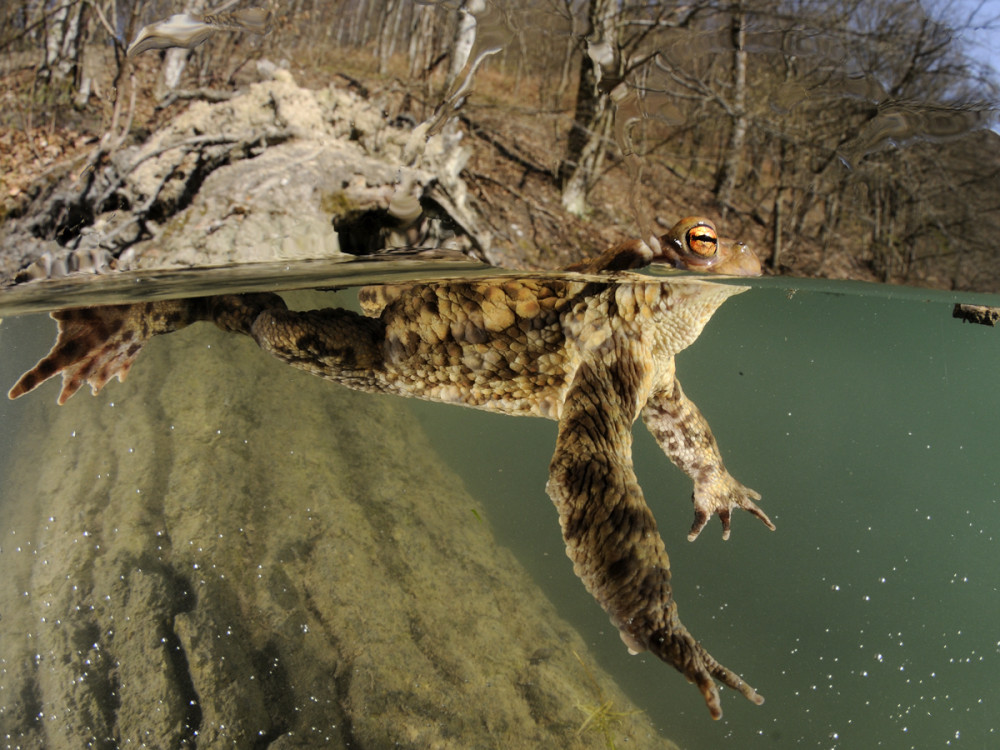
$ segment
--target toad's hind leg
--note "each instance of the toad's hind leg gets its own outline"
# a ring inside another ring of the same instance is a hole
[[[140,351],[152,337],[178,330],[200,320],[213,320],[226,331],[248,333],[250,325],[261,309],[285,304],[273,294],[251,294],[171,300],[67,309],[53,312],[52,317],[58,322],[58,337],[49,354],[21,377],[8,394],[11,399],[24,395],[57,374],[62,375],[62,387],[58,401],[61,405],[85,383],[90,384],[95,395],[113,377],[124,380]]]
[[[636,415],[636,404],[644,403],[646,386],[636,372],[641,371],[624,357],[612,362],[585,362],[580,367],[565,399],[547,490],[558,510],[568,554],[573,561],[575,571],[618,628],[626,644],[634,651],[648,650],[673,666],[698,686],[714,719],[722,715],[715,678],[759,704],[764,700],[737,675],[720,664],[699,644],[679,620],[671,592],[669,562],[664,546],[634,473],[631,454],[631,427]]]
[[[254,320],[248,331],[261,348],[294,367],[358,390],[370,391],[381,390],[379,375],[382,369],[383,359],[381,344],[384,338],[384,325],[381,320],[365,317],[345,309],[324,309],[299,312],[282,309],[263,310]]]
[[[141,349],[152,337],[174,331],[199,321],[211,321],[227,332],[249,335],[263,348],[292,365],[329,379],[363,390],[377,390],[384,328],[381,322],[344,310],[288,311],[282,298],[270,293],[252,293],[62,310],[52,314],[59,327],[57,342],[47,356],[22,376],[9,393],[9,398],[18,398],[59,373],[64,383],[58,399],[61,405],[86,382],[96,394],[113,377],[124,380]]]

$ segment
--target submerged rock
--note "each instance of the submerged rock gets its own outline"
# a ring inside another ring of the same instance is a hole
[[[350,392],[264,358],[250,341],[200,326],[151,342],[126,384],[57,408],[45,399],[32,400],[9,467],[0,519],[6,538],[0,555],[1,725],[23,747],[199,746],[384,748],[607,747],[606,728],[618,746],[671,747],[594,662],[583,643],[507,550],[493,541],[485,510],[427,447],[422,429],[401,400]],[[611,701],[614,722],[586,725],[589,713]]]

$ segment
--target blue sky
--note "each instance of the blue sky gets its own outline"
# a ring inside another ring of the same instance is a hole
[[[943,11],[939,17],[947,22],[952,15],[954,25],[960,27],[971,21],[973,27],[960,36],[968,45],[967,54],[974,59],[992,66],[994,70],[994,81],[1000,84],[1000,0],[950,0],[936,5]]]

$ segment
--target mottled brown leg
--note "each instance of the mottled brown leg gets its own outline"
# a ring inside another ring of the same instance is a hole
[[[622,358],[611,363],[582,364],[565,399],[547,490],[558,510],[569,557],[573,560],[574,570],[620,630],[623,639],[632,651],[648,650],[675,667],[699,687],[714,719],[722,716],[715,677],[757,704],[764,700],[738,676],[715,661],[681,623],[671,594],[669,560],[653,518],[634,474],[631,455],[631,429],[637,404],[643,403],[648,387],[639,374],[642,370]]]
[[[694,481],[694,500],[695,519],[688,536],[689,541],[695,540],[713,514],[720,516],[723,527],[723,539],[728,539],[730,534],[731,511],[735,506],[744,509],[762,521],[769,529],[774,530],[775,526],[764,512],[753,502],[760,499],[760,495],[735,480],[724,467],[718,445],[706,420],[694,404],[684,394],[678,381],[674,380],[673,386],[652,396],[642,411],[642,417],[648,429],[671,461]]]
[[[378,377],[383,361],[381,345],[384,339],[384,325],[381,320],[367,317],[342,309],[323,309],[301,312],[282,310],[267,310],[255,319],[250,332],[261,348],[295,367],[358,390],[371,391],[382,391],[382,382]]]
[[[26,394],[56,374],[62,374],[62,388],[57,402],[61,405],[85,383],[89,383],[95,395],[113,376],[123,382],[143,345],[153,336],[171,332],[201,320],[213,320],[226,331],[248,333],[252,323],[262,310],[277,307],[284,308],[284,302],[274,294],[248,294],[173,300],[61,310],[51,313],[58,324],[58,338],[49,354],[18,380],[8,393],[10,399]]]

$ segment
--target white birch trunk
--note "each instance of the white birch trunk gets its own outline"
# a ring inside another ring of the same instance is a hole
[[[174,46],[166,51],[160,90],[160,96],[177,88],[186,66],[191,50]],[[205,6],[205,0],[188,0],[183,11],[188,14],[201,12]]]
[[[475,14],[485,11],[485,0],[464,0],[459,10],[459,20],[452,46],[448,75],[445,82],[445,89],[449,90],[458,78],[467,63],[476,39],[477,25]]]

